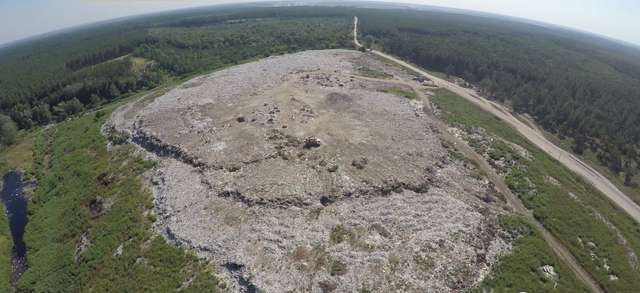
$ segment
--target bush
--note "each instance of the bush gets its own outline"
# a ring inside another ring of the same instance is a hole
[[[17,128],[15,122],[9,117],[5,115],[0,114],[0,148],[10,145],[15,141],[15,137],[17,133]]]

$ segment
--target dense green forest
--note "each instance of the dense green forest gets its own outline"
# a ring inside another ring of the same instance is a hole
[[[0,115],[1,143],[6,144],[10,142],[10,135],[4,135],[5,124],[9,128],[14,124],[23,129],[63,120],[88,108],[92,108],[132,92],[153,88],[168,78],[185,76],[234,64],[254,58],[309,49],[343,48],[349,46],[351,19],[331,9],[306,9],[229,8],[158,15],[100,26],[87,28],[0,50],[0,112],[10,117],[12,122]]]
[[[384,50],[427,68],[460,77],[477,86],[488,96],[510,105],[518,112],[531,114],[541,126],[562,138],[569,138],[576,153],[591,152],[612,171],[626,178],[625,183],[632,186],[640,158],[640,51],[592,36],[555,28],[538,26],[501,19],[441,12],[404,10],[315,7],[271,7],[224,6],[217,8],[191,10],[155,15],[85,28],[6,48],[0,50],[0,112],[9,116],[20,129],[62,120],[71,115],[114,99],[124,94],[155,87],[167,78],[192,74],[268,55],[311,49],[349,47],[351,16],[358,15],[361,19],[361,33]],[[6,143],[3,134],[0,143]]]
[[[370,11],[360,14],[362,36],[372,36],[376,45],[388,52],[409,60],[428,69],[444,72],[451,76],[461,77],[479,88],[485,95],[511,106],[516,112],[529,114],[548,131],[573,140],[573,150],[579,154],[588,151],[595,153],[598,159],[614,173],[626,176],[626,184],[633,184],[632,177],[638,172],[640,133],[640,51],[594,37],[564,30],[490,18],[422,11]]]

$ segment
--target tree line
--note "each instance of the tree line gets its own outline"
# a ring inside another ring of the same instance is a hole
[[[627,184],[632,184],[632,177],[638,172],[640,133],[640,60],[627,49],[575,33],[514,23],[508,25],[502,21],[461,15],[449,15],[432,12],[406,12],[371,11],[360,14],[362,35],[373,37],[374,42],[389,52],[411,61],[425,68],[459,77],[476,86],[486,96],[511,106],[516,112],[529,114],[545,129],[562,138],[571,139],[574,152],[581,154],[591,151],[601,163],[617,174],[624,174]]]
[[[489,97],[509,105],[517,112],[530,114],[544,128],[562,138],[570,139],[576,153],[591,153],[615,173],[625,174],[630,185],[640,163],[640,52],[596,38],[572,32],[489,18],[429,11],[317,7],[231,8],[183,12],[143,18],[86,29],[17,47],[0,49],[0,113],[9,117],[20,129],[62,120],[83,110],[109,101],[131,92],[154,87],[167,78],[181,77],[238,63],[248,59],[309,49],[349,48],[352,16],[360,17],[360,32],[365,40],[425,68],[464,78]],[[132,60],[139,57],[148,62],[145,67],[136,66]]]
[[[194,13],[189,18],[181,13],[140,19],[83,30],[0,51],[0,113],[4,115],[0,129],[10,129],[5,133],[13,133],[14,128],[25,129],[63,120],[83,111],[111,101],[130,93],[155,87],[168,79],[181,77],[234,64],[254,58],[309,49],[344,48],[350,46],[349,35],[350,19],[334,10],[289,8],[243,9],[234,8]],[[0,144],[9,144],[12,140],[1,131]]]

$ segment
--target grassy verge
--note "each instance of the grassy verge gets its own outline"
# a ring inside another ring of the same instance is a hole
[[[514,165],[504,169],[505,180],[514,193],[518,195],[528,209],[533,210],[534,216],[568,248],[580,263],[608,292],[632,292],[640,287],[640,275],[636,256],[640,254],[640,226],[610,202],[594,188],[523,138],[519,133],[489,113],[485,112],[458,96],[445,90],[439,90],[434,98],[434,102],[442,109],[442,118],[450,124],[469,131],[481,126],[488,136],[494,138],[488,146],[471,141],[471,145],[481,152],[492,153],[491,157],[505,160],[510,158]],[[498,146],[504,140],[516,144],[524,148],[529,154],[527,159],[511,148]]]
[[[100,128],[112,107],[78,117],[41,132],[35,140],[34,173],[38,181],[29,210],[30,216],[25,235],[28,252],[29,269],[23,275],[18,286],[20,290],[42,292],[167,292],[183,289],[187,291],[214,292],[218,290],[218,281],[209,265],[196,257],[169,244],[161,237],[154,236],[150,228],[155,218],[151,212],[152,196],[141,184],[140,175],[154,164],[132,155],[131,146],[117,146],[107,152],[106,141],[100,133]]]
[[[493,290],[493,292],[589,292],[586,288],[578,281],[568,267],[557,258],[536,230],[523,219],[515,216],[503,216],[500,220],[500,225],[508,234],[503,236],[514,242],[514,248],[512,253],[501,258],[500,263],[493,269],[493,273],[483,281],[481,285],[473,291],[478,292],[485,292]],[[550,280],[544,276],[540,268],[546,265],[552,265],[557,275],[557,281]]]
[[[35,129],[28,132],[21,131],[18,136],[15,143],[4,150],[0,151],[0,175],[3,175],[12,170],[18,169],[24,171],[25,180],[29,179],[33,176],[32,171],[32,158],[34,141],[40,131],[39,129]]]
[[[635,175],[632,180],[633,186],[624,185],[625,180],[623,171],[617,175],[604,165],[598,160],[596,154],[589,149],[584,150],[583,154],[579,155],[573,152],[573,139],[569,138],[561,139],[557,136],[548,132],[544,132],[546,138],[553,142],[565,150],[575,155],[587,163],[594,168],[601,174],[608,178],[618,188],[627,195],[634,201],[640,205],[640,176]]]
[[[4,205],[0,203],[0,292],[10,292],[11,264],[12,240],[9,228],[8,222]]]
[[[2,177],[11,170],[19,169],[23,171],[25,180],[33,178],[32,165],[33,144],[38,131],[38,129],[30,132],[20,132],[16,140],[16,143],[0,151],[0,189],[2,189],[3,182]],[[10,284],[11,272],[11,259],[13,244],[12,238],[4,204],[0,203],[0,292],[11,292]]]
[[[386,93],[397,95],[412,100],[416,100],[418,97],[416,93],[412,90],[406,90],[399,87],[390,87],[383,90],[382,91]]]
[[[378,70],[367,67],[362,67],[358,69],[358,73],[362,76],[371,78],[384,79],[389,79],[393,78],[393,75],[391,75],[383,71]]]

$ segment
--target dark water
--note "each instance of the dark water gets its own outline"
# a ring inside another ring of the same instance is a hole
[[[23,238],[25,227],[27,223],[27,202],[22,193],[22,188],[21,173],[13,171],[5,175],[3,179],[3,188],[0,194],[1,200],[5,204],[6,210],[14,245],[13,249],[14,257],[24,261],[26,251],[25,245]]]

